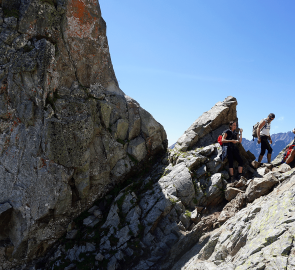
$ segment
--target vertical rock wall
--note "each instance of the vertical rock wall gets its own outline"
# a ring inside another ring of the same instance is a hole
[[[101,197],[117,183],[123,180],[159,152],[167,148],[166,134],[162,126],[134,100],[124,95],[118,85],[111,62],[106,34],[106,24],[102,18],[98,2],[93,0],[3,0],[0,12],[0,185],[0,263],[6,270],[42,255],[65,231],[69,222],[77,215],[90,206],[96,199]]]

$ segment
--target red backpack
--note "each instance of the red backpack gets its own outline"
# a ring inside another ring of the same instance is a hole
[[[285,154],[284,154],[282,162],[285,162],[293,149],[295,145],[293,145],[289,146],[285,151]]]
[[[222,146],[223,145],[222,140],[223,136],[221,135],[219,135],[217,140],[220,145]]]

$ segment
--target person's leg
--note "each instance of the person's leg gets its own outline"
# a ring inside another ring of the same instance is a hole
[[[261,136],[261,150],[258,161],[260,164],[267,148],[266,141],[267,143],[267,140],[265,136]]]
[[[269,163],[271,163],[271,157],[273,149],[272,148],[270,145],[268,140],[266,138],[265,142],[265,146],[268,152],[267,156],[268,162]]]
[[[234,156],[238,163],[238,181],[242,175],[243,169],[243,161],[237,148],[235,148],[234,152]]]
[[[289,164],[294,160],[295,156],[295,149],[293,149],[286,160],[286,164]]]
[[[230,176],[233,176],[234,172],[233,174],[233,168],[229,168],[229,172]]]
[[[233,152],[231,148],[228,148],[227,156],[229,164],[229,171],[230,177],[230,181],[231,183],[234,179],[233,180],[234,176],[233,163]]]

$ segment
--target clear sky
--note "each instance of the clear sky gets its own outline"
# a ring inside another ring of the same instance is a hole
[[[199,116],[229,95],[237,98],[238,102],[237,110],[240,127],[244,129],[244,137],[250,140],[253,125],[271,112],[276,113],[276,118],[272,123],[271,133],[287,132],[295,128],[295,101],[295,0],[289,0],[185,0],[181,1],[171,0],[99,0],[103,17],[107,24],[107,33],[112,61],[120,87],[126,94],[139,102],[141,106],[152,114],[156,120],[163,125],[167,133],[169,145],[173,144]]]

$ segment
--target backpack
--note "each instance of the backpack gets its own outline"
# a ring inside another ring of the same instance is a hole
[[[282,163],[285,162],[293,149],[295,145],[292,145],[288,147],[285,151],[285,153],[282,160]]]
[[[223,135],[219,135],[217,141],[221,146],[223,145],[222,140],[223,136],[226,132],[228,130],[226,130],[221,134]]]
[[[223,145],[222,141],[223,135],[219,135],[217,140],[220,145],[222,146]]]
[[[252,132],[253,141],[254,141],[254,137],[257,138],[257,130],[262,121],[257,122],[253,127]],[[266,127],[267,123],[266,121],[266,124],[260,129],[262,130]],[[263,120],[265,120],[264,118]]]

